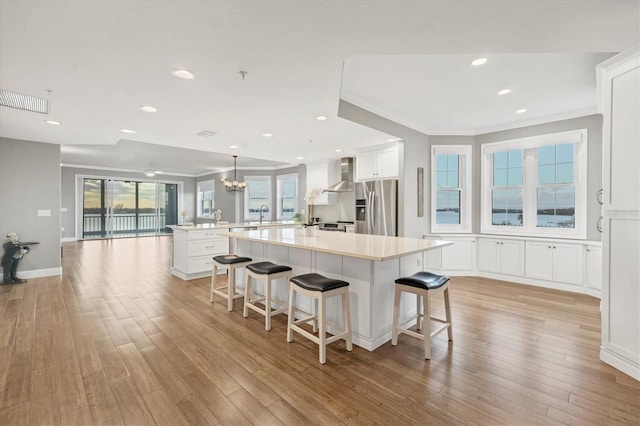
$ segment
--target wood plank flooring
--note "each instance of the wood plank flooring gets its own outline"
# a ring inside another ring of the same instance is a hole
[[[431,362],[422,360],[422,342],[401,334],[397,348],[387,343],[372,353],[357,347],[346,353],[343,341],[329,346],[326,366],[317,363],[317,346],[297,336],[292,344],[286,342],[286,316],[274,317],[272,331],[265,332],[263,319],[253,313],[244,320],[239,300],[230,314],[221,300],[209,303],[209,279],[185,282],[169,275],[170,237],[143,238],[64,243],[63,276],[29,280],[25,285],[0,286],[0,425],[26,425],[87,424],[174,425],[380,424],[387,425],[462,424],[498,425],[563,424],[589,425],[640,424],[640,383],[599,361],[600,323],[599,300],[591,297],[479,278],[454,278],[451,285],[454,343],[447,343],[445,332],[434,339]],[[443,305],[436,299],[433,306],[439,314]]]

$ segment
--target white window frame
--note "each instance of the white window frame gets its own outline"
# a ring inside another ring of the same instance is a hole
[[[272,195],[273,191],[272,186],[272,176],[244,176],[244,179],[247,185],[244,191],[244,221],[256,221],[260,219],[260,213],[249,213],[249,202],[250,188],[251,182],[264,181],[268,181],[268,200],[264,204],[268,206],[269,211],[264,214],[263,220],[272,220]]]
[[[473,147],[470,145],[433,145],[431,148],[431,233],[471,233],[472,229],[472,155]],[[436,224],[436,217],[437,178],[436,169],[436,155],[459,155],[461,159],[459,166],[459,173],[458,182],[460,193],[460,224]]]
[[[281,186],[283,181],[288,180],[295,179],[296,183],[296,192],[295,201],[296,207],[298,204],[298,186],[299,184],[298,173],[292,173],[290,174],[276,175],[276,189],[277,197],[276,195],[277,213],[277,220],[283,220],[292,219],[296,211],[295,211],[290,215],[285,216],[283,213],[281,199],[282,201],[282,193]]]
[[[197,190],[196,213],[197,218],[210,218],[214,217],[215,199],[215,180],[197,181]],[[211,214],[207,214],[203,213],[202,205],[205,195],[205,193],[211,191]]]
[[[481,232],[489,234],[514,235],[576,239],[586,239],[587,233],[587,165],[588,133],[587,128],[569,131],[485,144],[481,148]],[[538,186],[537,148],[548,145],[564,144],[574,142],[575,210],[575,228],[545,228],[536,226],[537,200],[536,190]],[[492,176],[492,153],[509,150],[524,149],[523,170],[523,226],[504,226],[492,225],[492,209],[491,198]]]

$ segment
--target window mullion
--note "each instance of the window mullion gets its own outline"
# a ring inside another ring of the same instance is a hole
[[[530,232],[535,232],[536,226],[537,200],[536,194],[537,194],[538,181],[537,164],[537,154],[535,148],[531,148],[524,151],[525,153],[524,171],[523,182],[523,230]]]

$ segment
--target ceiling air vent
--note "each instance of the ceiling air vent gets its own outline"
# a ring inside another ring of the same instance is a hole
[[[217,132],[205,130],[201,131],[202,132],[197,133],[197,136],[206,137],[211,137],[215,135],[216,135]]]
[[[44,114],[48,114],[48,100],[27,95],[8,91],[0,89],[0,105],[13,108]]]

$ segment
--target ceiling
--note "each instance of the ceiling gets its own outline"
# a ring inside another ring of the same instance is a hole
[[[155,169],[178,174],[197,175],[233,166],[232,154],[238,154],[238,167],[271,167],[337,158],[386,142],[391,136],[336,116],[340,98],[426,134],[474,134],[546,120],[595,112],[595,64],[640,41],[639,0],[596,0],[532,1],[516,0],[402,1],[340,0],[320,2],[283,0],[261,1],[129,1],[0,0],[0,88],[50,100],[47,116],[0,106],[0,136],[62,145],[62,163],[143,171],[149,163]],[[174,77],[170,71],[185,68],[196,74],[190,81]],[[475,68],[469,63],[480,55],[489,59],[485,65]],[[158,112],[149,113],[139,110],[140,105],[152,105]],[[497,96],[498,89],[512,88],[510,95]],[[196,136],[205,129],[216,133],[209,137]],[[59,126],[44,124],[45,118],[63,123]],[[328,121],[316,121],[316,115],[327,115]],[[135,134],[120,133],[123,128],[136,130]],[[527,113],[514,114],[523,107]]]

